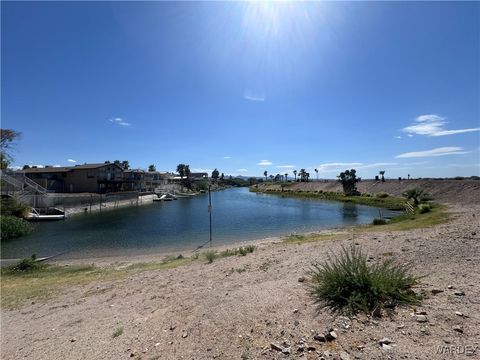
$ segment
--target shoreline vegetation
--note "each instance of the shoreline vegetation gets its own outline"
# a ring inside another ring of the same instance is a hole
[[[285,191],[272,189],[261,189],[254,186],[249,188],[251,192],[278,195],[288,197],[293,197],[308,198],[341,202],[385,208],[391,210],[405,210],[406,199],[390,196],[385,193],[374,194],[350,195],[350,196],[337,192],[318,190],[314,191],[302,190]]]

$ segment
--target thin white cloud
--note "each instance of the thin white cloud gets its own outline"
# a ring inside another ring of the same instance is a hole
[[[116,117],[118,118],[110,118],[109,121],[115,124],[126,127],[131,126],[131,124],[127,122],[122,118]]]
[[[326,163],[318,165],[316,168],[320,173],[336,172],[354,168],[354,169],[358,170],[360,169],[383,168],[398,165],[398,163],[388,162],[379,162],[366,164],[358,162],[351,162],[349,163]],[[310,169],[313,171],[315,169]]]
[[[378,162],[380,163],[375,163],[362,165],[357,168],[361,169],[365,169],[381,167],[386,167],[398,165],[398,163],[384,163]]]
[[[248,170],[243,168],[239,169],[236,169],[236,172],[248,172]]]
[[[408,137],[413,137],[413,135],[411,134],[407,134]]]
[[[258,162],[257,165],[262,166],[269,166],[273,164],[271,161],[267,160],[260,160],[259,164]]]
[[[464,133],[478,131],[480,131],[480,128],[469,128],[463,129],[445,130],[443,125],[447,124],[446,118],[433,114],[428,115],[421,115],[416,118],[414,124],[407,127],[403,128],[403,131],[407,132],[409,136],[413,136],[413,134],[419,135],[434,136],[443,136]]]
[[[407,158],[428,157],[433,157],[451,155],[455,155],[466,154],[470,151],[464,151],[464,149],[460,147],[441,147],[430,150],[420,151],[414,152],[410,152],[397,155],[396,158]]]
[[[403,138],[400,136],[395,136],[394,138],[399,139]]]
[[[211,169],[198,168],[195,168],[191,169],[191,172],[198,173],[203,173],[205,172],[210,174],[213,170]]]
[[[472,163],[474,164],[450,164],[446,165],[449,167],[462,168],[480,168],[480,164],[476,163],[478,164]]]
[[[229,156],[224,156],[223,159],[230,159],[233,157]]]
[[[281,169],[292,169],[296,167],[295,165],[278,165],[280,166],[276,166],[276,168]]]
[[[58,165],[53,165],[54,168],[61,167],[61,165],[60,165],[56,164]]]
[[[362,165],[364,164],[356,162],[352,162],[350,163],[327,163],[321,164],[316,167],[319,172],[331,172],[342,171],[346,169],[349,169],[357,167]]]
[[[264,93],[259,91],[255,91],[247,89],[245,91],[243,96],[245,100],[260,102],[264,102],[266,97]]]
[[[67,159],[68,162],[72,163],[76,163],[77,161],[73,159]]]

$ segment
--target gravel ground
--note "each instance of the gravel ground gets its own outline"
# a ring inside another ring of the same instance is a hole
[[[411,231],[363,233],[356,236],[355,240],[371,257],[372,262],[392,256],[402,262],[413,262],[415,274],[425,276],[416,290],[427,294],[422,306],[416,309],[409,307],[399,307],[393,318],[384,317],[379,320],[364,316],[349,318],[338,316],[314,304],[308,290],[308,280],[301,282],[314,261],[325,261],[328,251],[338,252],[342,245],[352,244],[350,238],[297,245],[278,243],[259,244],[255,252],[244,257],[232,257],[220,259],[211,264],[196,262],[175,269],[143,272],[118,281],[104,281],[70,289],[66,293],[43,303],[37,302],[18,310],[1,310],[2,359],[289,359],[443,359],[480,357],[480,225],[479,221],[480,205],[465,205],[453,205],[449,208],[455,215],[450,223],[430,228]],[[337,339],[326,342],[315,340],[314,336],[335,328]],[[116,338],[111,335],[121,326],[124,332]]]

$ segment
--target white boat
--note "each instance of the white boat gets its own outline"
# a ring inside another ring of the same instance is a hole
[[[66,217],[64,211],[57,208],[39,209],[31,208],[29,214],[27,218],[27,220],[32,221],[47,221],[64,220]]]
[[[157,194],[157,198],[153,198],[153,201],[168,201],[177,200],[176,196],[171,194],[170,194],[166,193],[168,194],[163,194],[161,195]]]

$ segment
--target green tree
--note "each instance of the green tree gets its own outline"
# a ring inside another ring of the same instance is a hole
[[[345,195],[350,196],[355,195],[359,195],[359,193],[356,187],[356,183],[362,180],[356,176],[356,172],[355,168],[350,170],[346,170],[345,172],[341,172],[339,176],[336,177],[340,178],[338,180],[342,185]]]
[[[298,170],[294,170],[293,173],[294,173],[295,181],[296,183],[297,171]]]
[[[379,173],[381,176],[381,181],[384,182],[385,182],[384,173],[385,175],[385,170],[381,170],[383,171],[379,171]]]
[[[215,168],[212,172],[211,176],[214,180],[218,180],[220,174],[218,170]]]
[[[13,158],[10,152],[15,145],[15,141],[20,138],[21,134],[20,132],[10,129],[0,129],[0,169],[6,169],[10,165],[13,160]]]
[[[156,168],[154,164],[150,165],[149,164],[148,171],[149,172],[155,172],[156,170]]]
[[[266,180],[267,182],[267,179],[268,173],[265,169],[264,174]]]
[[[307,173],[305,169],[302,168],[299,173],[300,181],[303,182],[308,182],[308,178],[309,174]]]
[[[130,167],[129,162],[128,160],[124,160],[124,162],[123,160],[120,166],[125,170],[128,170]]]
[[[414,206],[416,207],[423,201],[427,201],[431,200],[431,196],[424,190],[419,188],[412,188],[414,189],[409,189],[402,193],[402,197],[403,196],[409,200],[413,200],[414,202]]]
[[[26,170],[32,168],[28,165],[24,165],[22,169],[22,170]]]
[[[316,178],[318,182],[318,171],[319,173],[318,169],[314,169],[314,170],[316,173]]]
[[[288,180],[288,173],[283,174],[285,175],[285,182],[289,181]]]
[[[185,171],[186,165],[184,164],[178,164],[176,170],[179,175],[181,178],[182,180],[185,175],[186,175]]]

